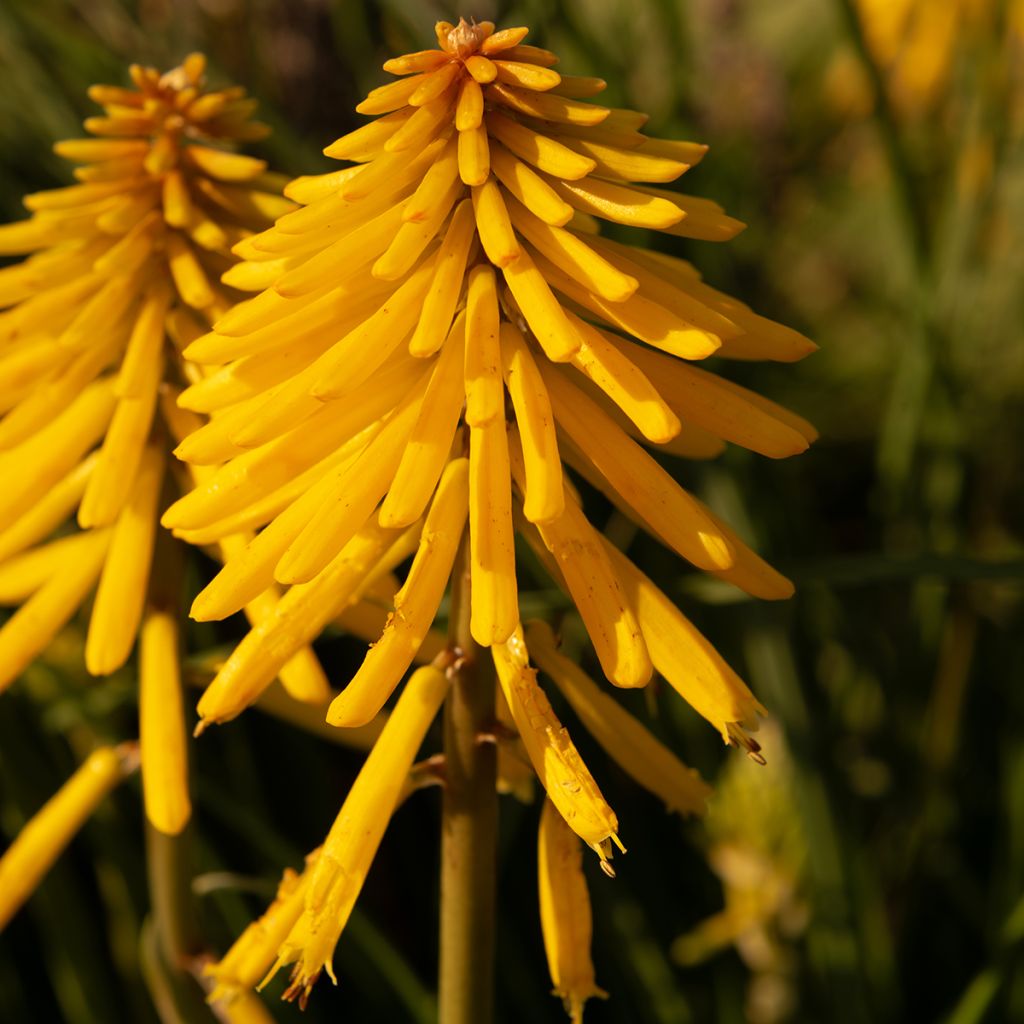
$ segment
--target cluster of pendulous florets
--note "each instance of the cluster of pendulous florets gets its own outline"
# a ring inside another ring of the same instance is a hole
[[[139,71],[133,101],[104,94],[117,135],[146,135],[115,157],[113,151],[74,149],[129,176],[133,191],[103,175],[64,192],[48,208],[72,211],[0,232],[0,245],[47,249],[96,283],[95,260],[105,259],[103,302],[76,307],[61,297],[35,309],[31,260],[8,278],[18,304],[0,325],[25,340],[29,368],[39,345],[82,360],[69,397],[99,375],[56,425],[0,457],[22,464],[47,452],[62,499],[47,513],[29,512],[24,547],[46,536],[81,501],[78,518],[84,527],[114,526],[56,542],[96,548],[73,596],[50,619],[51,632],[72,612],[107,560],[112,586],[126,587],[124,555],[111,564],[128,509],[150,548],[162,473],[159,438],[167,431],[195,486],[163,512],[162,522],[179,540],[220,549],[225,565],[195,600],[191,614],[201,621],[250,609],[251,631],[228,657],[199,702],[200,726],[230,720],[280,676],[305,670],[305,686],[292,686],[297,697],[327,702],[307,645],[331,622],[377,636],[354,678],[332,699],[326,721],[343,730],[381,722],[380,735],[322,847],[215,968],[216,997],[230,999],[282,965],[295,964],[288,995],[304,999],[335,948],[393,811],[407,793],[412,763],[449,687],[444,648],[432,629],[466,536],[472,634],[495,665],[502,787],[521,792],[529,764],[547,794],[538,847],[541,917],[555,989],[576,1021],[586,998],[598,992],[589,955],[590,910],[580,868],[580,839],[598,854],[608,875],[613,844],[621,849],[617,818],[538,683],[538,670],[555,684],[580,722],[630,775],[679,813],[699,813],[707,786],[559,648],[549,625],[520,622],[515,539],[517,536],[570,597],[613,687],[645,687],[656,671],[730,742],[758,755],[751,733],[764,709],[673,602],[587,520],[574,475],[608,497],[609,502],[696,568],[766,600],[791,594],[791,585],[680,485],[651,453],[710,459],[731,442],[776,459],[806,450],[814,429],[797,415],[694,364],[711,357],[796,361],[815,347],[806,339],[705,284],[689,262],[601,236],[601,221],[717,242],[742,228],[714,203],[665,188],[704,156],[705,146],[646,137],[645,115],[596,103],[604,83],[555,71],[557,56],[525,43],[526,29],[437,24],[438,47],[387,61],[396,80],[377,89],[357,109],[376,118],[324,151],[348,166],[316,177],[299,178],[284,189],[297,208],[257,190],[263,169],[256,161],[185,143],[193,133],[243,138],[248,107],[235,93],[196,92],[192,59],[164,78]],[[127,656],[138,620],[119,624],[117,658],[90,635],[90,667],[104,672]],[[101,354],[84,344],[99,315],[117,326]],[[0,631],[0,658],[18,670],[46,638],[37,633],[16,659]],[[188,385],[164,394],[166,427],[151,425],[159,380]],[[0,507],[24,515],[38,497],[4,495]],[[65,253],[55,235],[69,217],[79,232]],[[260,294],[231,307],[219,284]],[[59,387],[71,371],[46,362],[45,380]],[[390,712],[382,710],[411,667],[419,663]],[[70,451],[67,430],[77,427],[81,445]],[[267,214],[281,214],[272,227],[253,223]],[[99,454],[80,461],[106,431]]]
[[[711,356],[792,361],[814,350],[810,342],[707,286],[687,262],[601,238],[600,219],[706,240],[727,240],[741,227],[712,203],[661,188],[702,158],[706,147],[643,136],[644,115],[592,103],[603,82],[559,75],[554,54],[522,43],[527,30],[439,24],[439,48],[392,59],[384,67],[399,79],[372,92],[357,110],[379,116],[324,150],[350,166],[290,184],[285,193],[303,206],[238,246],[233,282],[261,293],[224,317],[185,354],[217,370],[182,393],[181,405],[212,418],[176,450],[186,462],[220,467],[167,511],[163,523],[187,539],[209,541],[243,527],[261,530],[195,600],[194,617],[221,619],[274,581],[292,586],[272,623],[255,627],[229,658],[198,705],[203,722],[225,720],[240,711],[237,695],[269,683],[283,660],[318,633],[372,579],[382,579],[412,554],[412,562],[378,641],[327,712],[330,724],[352,728],[375,718],[416,659],[449,583],[462,535],[468,528],[472,636],[494,654],[503,711],[549,796],[568,826],[607,862],[619,826],[538,683],[535,664],[561,688],[580,719],[627,769],[681,812],[700,809],[705,786],[580,670],[560,656],[546,626],[520,627],[514,537],[519,534],[575,602],[607,678],[617,687],[643,687],[657,670],[731,741],[758,750],[747,734],[761,709],[744,685],[662,592],[588,522],[567,470],[573,471],[690,563],[763,598],[787,597],[792,587],[662,468],[647,449],[710,458],[729,440],[775,458],[802,452],[815,434],[801,418],[692,364]],[[326,964],[373,855],[354,840],[371,816],[374,849],[395,799],[357,800],[360,778],[309,875],[304,898],[289,893],[289,928],[262,967],[296,961],[291,993],[303,995]],[[432,699],[415,701],[420,738],[444,695],[431,689]],[[438,680],[422,668],[401,699]],[[404,773],[419,739],[393,756]]]

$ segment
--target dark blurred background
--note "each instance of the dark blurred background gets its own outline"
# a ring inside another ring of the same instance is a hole
[[[767,607],[691,575],[598,504],[593,513],[674,596],[771,709],[763,740],[769,766],[761,769],[722,743],[671,691],[627,694],[635,711],[718,788],[706,822],[680,822],[620,774],[579,730],[578,742],[615,809],[629,850],[611,883],[589,862],[598,982],[612,997],[587,1007],[592,1024],[1024,1021],[1024,647],[1021,450],[1024,422],[1024,60],[1024,4],[1017,0],[483,0],[461,9],[422,0],[2,0],[0,10],[0,216],[21,217],[20,195],[71,180],[50,143],[79,135],[90,82],[123,83],[131,60],[170,68],[193,48],[209,54],[211,83],[244,83],[275,132],[260,150],[275,169],[294,175],[328,169],[321,148],[359,122],[353,105],[382,80],[387,56],[433,45],[433,21],[463,15],[533,26],[529,41],[559,51],[564,71],[607,78],[607,102],[649,111],[651,134],[709,142],[712,150],[681,187],[720,202],[750,228],[729,245],[631,237],[692,259],[712,283],[816,339],[822,351],[797,366],[723,364],[721,371],[812,418],[823,436],[807,455],[778,464],[734,448],[712,463],[673,463],[671,468],[798,582],[796,598]],[[138,793],[129,786],[107,802],[0,940],[0,1020],[108,1024],[154,1021],[138,939],[147,908]],[[197,887],[211,944],[221,951],[266,902],[281,871],[322,840],[362,756],[253,711],[195,744]],[[430,1022],[436,958],[439,799],[427,791],[397,814],[339,950],[339,988],[321,980],[304,1019]],[[71,628],[0,707],[0,830],[9,838],[97,741],[135,735],[134,681],[130,672],[92,683],[79,670],[81,633]],[[499,947],[500,1021],[558,1022],[566,1018],[547,981],[536,904],[535,806],[502,802]],[[330,635],[319,646],[340,684],[362,645]],[[195,628],[193,651],[231,642],[242,625]],[[552,600],[548,584],[524,571],[525,603],[543,612]],[[267,992],[277,1021],[299,1021],[299,1009],[278,1002],[280,979]]]

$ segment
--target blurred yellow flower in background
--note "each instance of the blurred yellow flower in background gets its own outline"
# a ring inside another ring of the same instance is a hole
[[[558,651],[547,625],[520,626],[515,539],[519,533],[578,609],[606,677],[617,687],[643,687],[656,670],[731,742],[759,757],[751,732],[764,708],[664,593],[589,523],[567,466],[689,563],[761,598],[786,598],[793,587],[663,469],[646,448],[694,458],[714,457],[728,440],[775,459],[801,453],[816,436],[806,420],[691,363],[712,356],[793,362],[815,350],[811,342],[704,284],[690,263],[600,237],[598,220],[705,240],[729,240],[743,227],[714,203],[663,189],[703,157],[706,146],[644,137],[645,114],[587,102],[605,87],[601,80],[559,75],[555,54],[523,43],[527,31],[464,22],[437,24],[438,47],[386,62],[398,80],[373,91],[357,110],[379,117],[324,150],[352,167],[291,182],[284,193],[303,206],[233,249],[244,260],[223,279],[261,294],[235,307],[185,350],[185,357],[216,369],[180,394],[183,408],[212,417],[175,452],[190,465],[218,467],[162,517],[176,535],[198,544],[262,527],[197,597],[191,613],[200,620],[224,619],[275,582],[291,586],[271,619],[256,626],[230,656],[198,704],[202,723],[225,721],[257,698],[282,664],[360,596],[413,556],[380,637],[327,713],[329,724],[360,727],[377,716],[421,651],[468,533],[469,629],[474,643],[490,648],[499,682],[498,719],[513,729],[553,805],[575,833],[596,851],[607,874],[619,823],[536,680],[530,650],[590,731],[627,772],[681,813],[700,812],[708,790],[701,780]],[[397,798],[402,779],[377,776],[398,769],[379,750],[410,694],[411,681],[336,822],[301,902],[288,896],[292,924],[277,963],[297,963],[288,996],[304,998],[332,953]],[[462,655],[454,650],[412,677],[418,686]],[[416,753],[414,744],[398,758],[403,776]],[[564,939],[547,927],[550,957]],[[567,990],[570,1007],[587,996],[583,988]],[[384,786],[388,794],[368,801],[364,788]]]
[[[134,87],[94,86],[89,94],[105,111],[85,122],[92,137],[59,142],[55,152],[76,163],[77,184],[27,196],[30,220],[0,227],[0,254],[32,253],[24,262],[0,269],[0,479],[0,603],[18,608],[0,630],[0,686],[7,686],[41,652],[96,587],[85,650],[85,664],[93,675],[106,675],[123,665],[140,635],[141,725],[147,809],[162,831],[180,831],[189,815],[179,674],[175,556],[167,554],[150,582],[159,514],[166,502],[165,462],[170,439],[197,425],[175,406],[175,394],[202,374],[180,352],[234,301],[216,279],[233,263],[229,247],[293,207],[261,160],[231,152],[222,145],[264,137],[267,127],[249,120],[255,105],[238,86],[209,92],[204,85],[205,57],[195,53],[167,74],[135,64],[129,69]],[[307,687],[326,692],[318,665]],[[76,509],[78,530],[67,529]]]

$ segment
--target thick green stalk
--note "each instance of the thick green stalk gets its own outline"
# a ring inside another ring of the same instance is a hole
[[[470,633],[470,574],[468,542],[464,540],[453,578],[449,633],[450,650],[454,657],[451,688],[444,710],[445,784],[442,817],[439,1007],[440,1024],[490,1024],[493,1018],[493,998],[497,812],[495,745],[481,740],[493,727],[495,691],[486,651],[474,642]]]

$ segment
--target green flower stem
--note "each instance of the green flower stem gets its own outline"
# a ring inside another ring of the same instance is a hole
[[[470,633],[470,568],[467,536],[464,540],[453,577],[449,632],[450,649],[454,657],[451,688],[444,710],[445,785],[442,814],[439,1006],[440,1024],[490,1024],[493,1018],[494,944],[497,828],[496,751],[493,743],[480,741],[493,727],[495,691],[486,651],[474,642]]]

